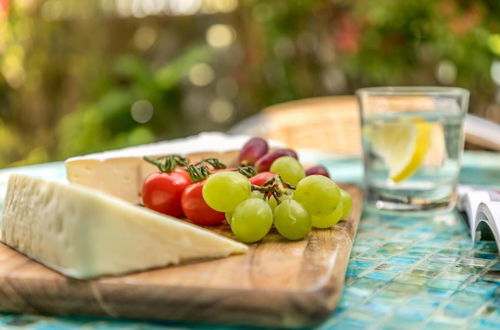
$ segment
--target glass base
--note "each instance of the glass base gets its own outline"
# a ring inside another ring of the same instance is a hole
[[[428,199],[420,197],[410,196],[402,196],[386,195],[382,193],[368,190],[367,193],[366,199],[368,207],[382,211],[392,213],[406,213],[410,212],[415,213],[421,213],[426,214],[434,212],[446,212],[451,210],[456,206],[457,198],[457,194],[455,193],[439,199]]]

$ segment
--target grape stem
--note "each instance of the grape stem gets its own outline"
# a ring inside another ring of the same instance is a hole
[[[204,159],[195,164],[197,166],[203,165],[207,164],[211,166],[215,169],[224,169],[228,167],[223,163],[218,160],[220,159],[214,158],[207,158],[205,159]]]
[[[160,172],[168,172],[166,173],[172,172],[175,168],[180,167],[186,166],[190,161],[186,158],[176,154],[172,155],[163,156],[155,158],[151,158],[146,156],[143,157],[144,160],[158,167]]]
[[[191,164],[186,169],[186,170],[189,174],[192,181],[195,182],[199,182],[203,180],[209,175],[212,173],[205,165],[201,165]]]
[[[214,173],[214,170],[219,169],[224,169],[228,167],[216,158],[206,158],[194,164],[189,165],[186,169],[190,176],[193,182],[199,182],[205,179],[209,175]],[[249,178],[256,174],[255,168],[251,166],[242,166],[244,167],[239,167],[233,170],[242,174]]]
[[[279,205],[281,202],[280,197],[282,197],[286,188],[295,190],[295,187],[288,184],[283,181],[280,175],[277,175],[267,181],[261,186],[251,184],[251,191],[258,191],[264,194],[263,198],[265,201],[267,197],[270,193],[276,200]]]
[[[239,167],[234,170],[244,175],[248,178],[250,178],[257,174],[255,168],[252,166],[241,166],[243,167]]]

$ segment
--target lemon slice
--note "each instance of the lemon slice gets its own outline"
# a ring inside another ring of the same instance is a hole
[[[365,133],[372,145],[373,150],[378,156],[382,158],[388,169],[391,180],[395,182],[400,182],[412,176],[420,167],[429,149],[431,134],[431,124],[420,118],[405,118],[395,122],[371,125],[366,127]]]

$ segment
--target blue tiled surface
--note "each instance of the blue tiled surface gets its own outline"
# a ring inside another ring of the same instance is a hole
[[[466,226],[460,214],[454,212],[427,217],[412,217],[384,216],[372,211],[366,211],[362,218],[347,271],[344,291],[337,310],[317,329],[358,329],[362,328],[379,329],[500,329],[500,261],[495,243],[489,242],[472,243]],[[214,327],[209,325],[176,323],[138,322],[80,317],[50,317],[0,313],[0,328],[49,329],[93,328],[100,329],[179,329],[183,328],[208,329]],[[500,155],[484,153],[465,153],[461,178],[462,183],[500,187]],[[318,155],[309,155],[309,161],[319,161],[328,165],[336,180],[361,182],[361,165],[358,159],[333,159]],[[9,173],[14,171],[53,179],[64,180],[64,169],[61,162],[17,169],[0,171],[0,201],[3,201],[3,186]],[[217,329],[230,329],[218,325]]]

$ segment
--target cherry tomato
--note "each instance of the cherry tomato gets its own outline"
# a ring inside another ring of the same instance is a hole
[[[214,210],[207,205],[202,196],[202,189],[205,181],[200,181],[202,182],[195,183],[187,187],[182,194],[181,201],[182,209],[186,217],[196,224],[201,225],[213,225],[220,224],[225,218],[225,214]]]
[[[182,216],[181,195],[185,188],[192,184],[189,174],[185,170],[175,169],[171,172],[159,172],[149,175],[145,180],[142,186],[142,199],[145,206],[151,209],[161,213],[176,217]]]
[[[267,172],[261,172],[254,176],[249,179],[252,184],[256,185],[261,186],[266,182],[273,178],[275,175],[275,173],[266,171]]]

